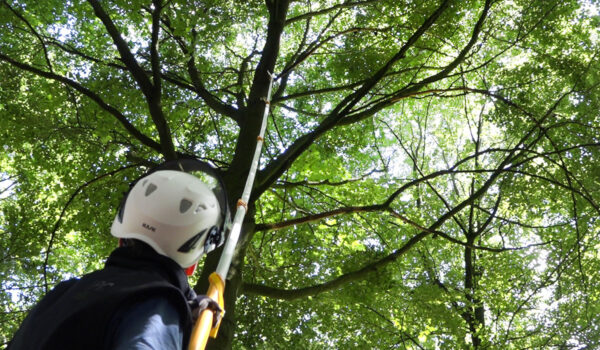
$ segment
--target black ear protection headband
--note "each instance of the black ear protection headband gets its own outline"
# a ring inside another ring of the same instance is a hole
[[[122,200],[118,213],[118,220],[122,223],[125,204],[130,191],[140,180],[157,171],[166,170],[172,170],[190,173],[197,171],[202,172],[217,180],[219,187],[212,189],[219,203],[222,219],[218,228],[209,232],[205,242],[204,252],[207,253],[222,245],[225,239],[225,232],[230,225],[231,219],[229,207],[229,203],[226,189],[221,176],[217,169],[207,163],[194,158],[181,159],[165,162],[149,170],[143,175],[130,184],[130,188]]]

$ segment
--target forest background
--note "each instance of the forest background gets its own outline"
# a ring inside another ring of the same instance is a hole
[[[0,0],[0,347],[6,344],[29,309],[46,291],[61,280],[97,269],[116,245],[109,228],[124,190],[148,167],[169,159],[193,156],[213,163],[222,171],[232,202],[239,198],[249,167],[265,104],[270,72],[275,77],[265,145],[241,239],[226,285],[226,315],[218,338],[209,344],[210,349],[590,349],[600,347],[600,227],[599,3],[594,0],[264,0],[110,0],[64,1]],[[208,256],[193,286],[202,294],[219,258],[219,249]]]

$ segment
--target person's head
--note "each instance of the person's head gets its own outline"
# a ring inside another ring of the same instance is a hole
[[[150,245],[157,253],[167,256],[176,262],[190,274],[201,257],[221,244],[224,239],[224,221],[228,217],[227,202],[221,180],[216,181],[219,188],[212,189],[207,182],[186,171],[205,170],[206,163],[195,162],[203,165],[199,168],[192,162],[187,161],[183,162],[187,167],[182,166],[182,160],[174,163],[168,163],[152,170],[146,175],[136,181],[126,195],[114,220],[111,230],[112,235],[121,239],[135,239]]]

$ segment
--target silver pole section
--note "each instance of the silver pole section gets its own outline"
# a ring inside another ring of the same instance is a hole
[[[260,132],[257,138],[257,142],[251,166],[241,198],[238,202],[231,230],[218,264],[216,271],[225,282],[230,267],[234,252],[238,242],[242,224],[247,210],[247,204],[249,200],[253,185],[258,165],[263,143],[264,143],[264,138],[270,106],[271,93],[273,81],[273,75],[269,72],[270,79],[269,86],[265,102],[265,107]]]

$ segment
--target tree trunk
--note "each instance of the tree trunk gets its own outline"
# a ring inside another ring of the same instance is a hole
[[[472,248],[465,247],[464,255],[465,263],[465,277],[464,284],[466,297],[469,303],[466,311],[464,314],[464,318],[469,328],[474,349],[479,349],[481,346],[482,340],[478,333],[478,332],[485,324],[485,318],[483,302],[479,298],[475,297],[477,286],[477,275],[475,272],[475,255]],[[470,237],[468,240],[468,244],[472,245],[474,242],[474,237]]]

